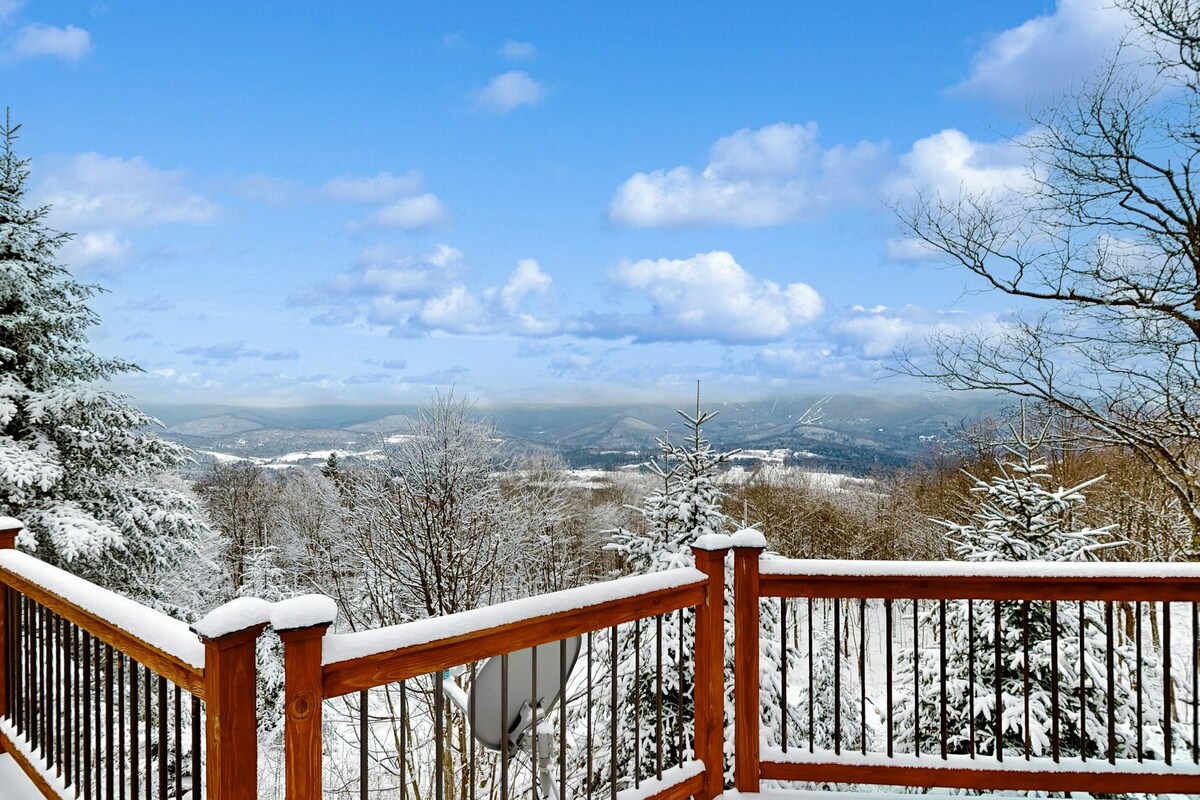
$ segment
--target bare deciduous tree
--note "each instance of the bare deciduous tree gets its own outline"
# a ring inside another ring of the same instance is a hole
[[[1105,72],[1035,120],[1035,130],[1023,143],[1029,154],[1030,186],[1003,193],[924,197],[898,211],[910,234],[955,267],[970,272],[989,288],[1020,299],[1021,309],[999,330],[936,334],[925,357],[902,351],[899,370],[952,388],[998,391],[1044,403],[1082,421],[1081,434],[1094,443],[1125,447],[1140,457],[1175,494],[1191,526],[1194,551],[1200,549],[1200,265],[1199,135],[1195,126],[1200,98],[1199,13],[1191,0],[1123,0],[1139,24],[1125,46],[1126,54],[1142,49],[1144,59],[1116,58]],[[1158,66],[1156,77],[1148,77],[1147,60]]]

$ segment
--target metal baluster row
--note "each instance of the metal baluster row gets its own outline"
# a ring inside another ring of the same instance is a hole
[[[858,615],[847,614],[848,601],[836,599],[791,601],[779,598],[781,744],[784,751],[806,736],[809,751],[825,746],[840,754],[853,724],[863,754],[877,726],[881,740],[879,748],[892,758],[900,741],[919,757],[934,737],[942,760],[954,754],[990,757],[1001,763],[1006,756],[1102,758],[1114,764],[1120,756],[1170,763],[1185,746],[1195,764],[1200,757],[1200,604],[1190,604],[1190,641],[1183,663],[1177,658],[1178,621],[1171,602],[1144,603],[966,600],[955,609],[955,624],[965,627],[966,671],[950,643],[958,634],[948,628],[948,604],[957,601],[858,600]],[[796,736],[793,696],[807,705],[808,729]],[[1006,716],[995,709],[1015,711],[1020,730],[1006,729]],[[1032,732],[1046,722],[1049,752],[1040,752],[1044,742]],[[816,731],[823,728],[819,715],[830,723],[828,742],[817,742]],[[857,691],[857,709],[845,702],[847,691]],[[868,717],[868,707],[881,707],[878,724]],[[869,632],[879,630],[880,644],[869,647]],[[1153,634],[1147,634],[1146,615],[1157,621]],[[829,683],[824,689],[815,682],[823,670]],[[908,614],[911,626],[896,626],[895,620]],[[1045,708],[1044,682],[1049,682],[1049,709]],[[1153,745],[1146,732],[1157,728]],[[857,658],[857,670],[843,663]],[[1064,717],[1069,703],[1075,719]],[[804,652],[789,643],[807,643]],[[884,693],[882,705],[870,698]],[[964,688],[967,697],[951,701]],[[805,669],[792,669],[797,658]],[[966,720],[958,708],[965,703]]]
[[[53,776],[60,779],[72,794],[85,800],[198,800],[201,796],[202,702],[190,696],[190,714],[184,715],[183,690],[48,608],[8,587],[4,587],[11,646],[5,655],[6,690],[10,703],[6,719]],[[184,750],[184,731],[190,731],[189,750]]]

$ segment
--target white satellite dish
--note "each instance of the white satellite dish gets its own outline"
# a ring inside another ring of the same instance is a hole
[[[472,683],[466,710],[472,734],[487,750],[506,751],[511,756],[529,749],[527,735],[531,733],[536,710],[538,729],[532,733],[536,737],[541,794],[543,798],[559,795],[549,772],[553,746],[551,726],[542,724],[561,695],[581,649],[582,639],[576,636],[562,641],[544,644],[489,659],[480,669]]]

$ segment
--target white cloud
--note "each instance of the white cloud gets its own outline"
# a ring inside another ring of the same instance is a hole
[[[856,354],[868,358],[886,358],[903,346],[920,351],[929,337],[941,333],[963,333],[980,330],[999,330],[999,323],[995,314],[976,315],[960,311],[941,311],[913,305],[895,309],[879,306],[868,308],[854,306],[850,313],[830,326],[831,334]]]
[[[905,195],[917,192],[935,192],[949,199],[965,191],[973,194],[1023,189],[1030,187],[1033,177],[1027,166],[1027,152],[1016,142],[982,143],[971,140],[967,135],[955,129],[947,129],[915,142],[909,152],[900,158],[900,173],[890,182],[889,189],[893,195]]]
[[[383,205],[362,221],[354,221],[347,224],[348,230],[355,231],[364,228],[386,228],[410,231],[426,230],[446,220],[449,215],[444,202],[434,194],[423,191],[424,179],[420,172],[414,171],[398,176],[386,171],[370,177],[342,176],[326,182],[321,190],[322,196],[335,201]]]
[[[1029,102],[1043,103],[1068,90],[1076,80],[1090,77],[1116,52],[1117,44],[1130,28],[1130,20],[1127,14],[1106,0],[1059,0],[1053,13],[1033,18],[992,38],[975,54],[969,76],[952,90],[956,93],[987,98],[1022,112]]]
[[[391,228],[409,231],[428,229],[447,218],[447,211],[442,201],[430,192],[418,196],[403,198],[384,206],[368,218],[367,223],[370,227]]]
[[[813,288],[801,282],[782,286],[773,281],[756,278],[744,270],[728,252],[714,251],[699,254],[687,259],[660,259],[621,264],[610,272],[610,281],[619,289],[642,294],[653,303],[653,310],[649,313],[594,314],[572,321],[568,326],[571,331],[583,335],[608,336],[632,336],[641,341],[706,340],[733,343],[767,342],[783,338],[820,316],[824,305],[822,298]]]
[[[422,192],[423,176],[418,171],[411,171],[406,174],[398,176],[384,170],[373,177],[340,176],[327,181],[322,188],[322,195],[333,200],[362,203],[383,203]]]
[[[88,54],[93,47],[90,35],[87,30],[71,25],[62,28],[40,23],[32,23],[21,28],[7,40],[3,49],[3,59],[8,60],[20,60],[41,57],[47,57],[68,60],[77,60]],[[0,14],[5,9],[0,8]]]
[[[496,114],[503,114],[525,105],[532,106],[537,104],[544,95],[544,88],[526,72],[513,70],[492,78],[486,86],[476,93],[478,107]]]
[[[77,156],[62,168],[52,172],[36,191],[37,202],[51,205],[54,224],[68,229],[129,228],[174,223],[202,223],[211,221],[217,216],[218,208],[213,202],[184,186],[185,170],[158,170],[139,157],[128,159],[102,156],[96,153],[86,153]]]
[[[507,59],[514,60],[527,60],[536,57],[537,51],[536,47],[531,43],[512,40],[507,40],[502,46],[499,51],[501,56]]]
[[[369,325],[386,327],[394,337],[414,337],[437,331],[455,334],[511,333],[535,336],[551,335],[559,330],[556,322],[540,319],[522,310],[522,303],[532,294],[545,294],[552,282],[531,259],[522,260],[503,284],[474,291],[461,279],[466,267],[460,250],[441,244],[434,251],[416,256],[401,255],[381,246],[364,252],[358,268],[292,295],[290,302],[294,305],[329,307],[312,319],[319,324],[342,325]]]
[[[636,174],[619,187],[610,204],[609,218],[616,225],[638,227],[678,227],[698,225],[727,224],[749,227],[770,226],[819,217],[834,207],[873,198],[872,178],[886,157],[887,145],[863,141],[851,147],[823,148],[818,141],[818,126],[811,122],[805,125],[778,123],[755,130],[743,129],[719,140],[712,146],[708,165],[700,173],[687,166]]]

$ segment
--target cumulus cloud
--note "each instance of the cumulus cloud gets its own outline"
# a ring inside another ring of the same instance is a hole
[[[900,174],[892,180],[889,188],[893,194],[903,195],[918,192],[936,192],[948,198],[955,197],[961,192],[982,193],[1020,190],[1030,186],[1034,177],[1027,165],[1027,154],[1018,142],[983,143],[971,140],[967,135],[955,129],[947,129],[916,141],[909,152],[900,158]]]
[[[24,4],[23,0],[0,0],[0,24],[8,22]]]
[[[43,57],[55,58],[70,61],[79,60],[90,52],[93,47],[90,35],[87,30],[71,25],[60,27],[38,23],[32,23],[19,29],[5,42],[1,53],[4,60],[15,61]],[[0,6],[0,18],[4,15],[5,8]],[[15,5],[9,4],[9,14],[15,9]]]
[[[78,270],[84,270],[118,265],[127,261],[133,250],[130,241],[114,231],[103,230],[77,235],[66,243],[60,252],[63,261]]]
[[[714,251],[683,259],[643,260],[619,265],[610,272],[609,279],[617,289],[642,295],[652,303],[652,311],[640,313],[591,314],[571,321],[568,328],[576,334],[612,337],[631,336],[640,341],[705,340],[733,343],[765,342],[783,338],[820,316],[824,306],[822,298],[811,286],[803,283],[781,284],[752,276],[728,252]]]
[[[436,195],[426,193],[413,197],[400,199],[380,209],[368,218],[367,223],[370,227],[391,228],[409,231],[428,229],[446,218],[447,212],[445,205]]]
[[[434,251],[416,256],[403,255],[387,247],[371,248],[363,253],[357,268],[291,295],[291,304],[329,307],[312,319],[315,323],[332,325],[363,324],[387,327],[394,337],[420,336],[434,331],[463,334],[517,333],[527,335],[548,335],[556,330],[555,325],[522,310],[521,305],[532,294],[545,294],[552,282],[542,271],[535,260],[522,260],[503,284],[476,291],[469,288],[463,280],[465,265],[461,251],[441,244]]]
[[[805,125],[778,123],[755,130],[743,129],[719,140],[711,147],[708,165],[699,172],[688,166],[635,174],[618,188],[609,206],[609,219],[616,225],[635,227],[677,227],[719,224],[759,227],[817,218],[835,206],[862,201],[874,195],[870,181],[886,158],[887,145],[862,141],[853,146],[822,147],[818,141],[818,126],[811,122]]]
[[[131,228],[173,223],[205,223],[217,218],[218,208],[215,203],[185,186],[185,170],[159,170],[140,157],[125,159],[86,152],[76,156],[63,166],[51,172],[35,193],[37,202],[51,205],[54,224],[68,228]]]
[[[915,305],[893,308],[880,305],[869,308],[855,305],[846,316],[830,325],[831,334],[857,355],[872,359],[888,357],[899,348],[906,347],[919,351],[930,336],[942,333],[962,333],[981,330],[999,330],[999,320],[995,314],[976,315],[961,311],[937,310]]]
[[[514,70],[493,77],[488,84],[476,93],[476,101],[479,108],[495,114],[505,114],[521,106],[534,106],[541,100],[544,94],[544,88],[526,72]]]
[[[534,58],[537,53],[536,47],[531,43],[512,40],[507,40],[500,49],[500,55],[505,58],[511,60],[526,60]]]
[[[1106,0],[1059,0],[1053,13],[1033,18],[990,39],[974,56],[968,77],[952,89],[953,93],[990,99],[1019,111],[1024,110],[1029,102],[1045,102],[1068,90],[1074,81],[1092,76],[1116,51],[1118,43],[1130,28],[1131,21],[1126,13]]]

